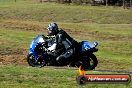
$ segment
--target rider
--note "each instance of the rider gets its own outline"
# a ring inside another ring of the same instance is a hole
[[[65,51],[59,55],[56,59],[56,61],[59,63],[57,64],[62,64],[62,63],[67,61],[67,59],[73,55],[75,51],[75,46],[79,45],[77,44],[79,43],[72,38],[63,30],[57,27],[59,26],[55,23],[51,23],[49,24],[47,30],[48,28],[48,36],[55,36],[55,40],[53,45],[47,49],[50,51],[55,51],[59,49],[61,45],[64,45],[65,49]]]

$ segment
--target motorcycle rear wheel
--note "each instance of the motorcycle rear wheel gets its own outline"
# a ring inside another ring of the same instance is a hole
[[[93,54],[91,54],[87,56],[88,57],[84,59],[86,60],[82,63],[84,64],[82,65],[84,70],[91,70],[95,69],[96,65],[97,67],[98,61],[95,55]]]

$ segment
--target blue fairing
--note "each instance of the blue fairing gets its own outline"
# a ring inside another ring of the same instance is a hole
[[[34,51],[36,46],[39,44],[37,43],[43,43],[44,42],[43,35],[38,35],[38,36],[34,38],[35,39],[31,42],[30,46],[28,55],[29,54],[33,54],[34,55],[36,60],[37,60],[38,54]]]
[[[38,43],[43,43],[44,42],[43,35],[38,35],[38,36],[34,38],[34,39],[30,45],[29,53],[34,53],[34,50]]]
[[[91,49],[97,46],[99,44],[96,42],[92,42],[86,41],[82,41],[81,43],[82,47],[81,48],[81,52],[83,52]]]
[[[34,50],[37,44],[36,42],[35,44],[33,40],[32,43],[30,45],[29,53],[34,53]]]

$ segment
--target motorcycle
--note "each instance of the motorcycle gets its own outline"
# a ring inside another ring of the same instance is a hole
[[[50,38],[48,38],[43,35],[38,35],[38,36],[34,38],[30,45],[29,51],[27,57],[27,61],[30,66],[35,67],[52,66],[65,66],[67,65],[75,67],[76,65],[76,67],[80,67],[81,66],[85,68],[83,69],[91,70],[95,69],[96,65],[97,67],[98,61],[96,57],[93,53],[98,51],[99,50],[95,47],[98,46],[98,43],[96,42],[82,41],[78,43],[80,45],[74,49],[78,48],[77,49],[77,53],[76,51],[75,54],[69,59],[60,65],[61,64],[58,64],[55,58],[56,58],[58,54],[57,53],[56,55],[57,51],[48,51],[48,47],[52,46],[54,39],[54,37]],[[61,52],[63,51],[63,48],[62,47],[62,51],[58,51]],[[52,57],[51,55],[52,52]]]

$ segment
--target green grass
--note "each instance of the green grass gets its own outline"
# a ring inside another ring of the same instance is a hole
[[[23,66],[13,66],[15,65],[7,66],[2,66],[4,65],[0,66],[1,70],[0,68],[1,75],[0,73],[0,88],[32,88],[53,88],[51,87],[58,88],[69,88],[67,87],[74,88],[106,88],[124,88],[130,88],[132,87],[131,83],[129,84],[89,84],[81,86],[76,83],[76,77],[78,73],[78,71],[69,69],[62,69],[46,68],[35,68]],[[105,73],[90,71],[86,73],[89,74],[103,74],[107,74]],[[110,74],[110,73],[106,73],[108,74]]]
[[[97,7],[85,6],[67,5],[63,5],[55,3],[42,3],[34,2],[31,0],[19,0],[19,1],[15,3],[10,1],[10,3],[8,2],[0,2],[0,19],[15,19],[32,20],[45,22],[49,22],[53,21],[62,22],[86,23],[91,23],[110,24],[117,23],[115,24],[126,23],[132,23],[132,20],[129,18],[132,18],[132,10],[125,10],[121,8],[111,7],[105,8],[107,7]]]

